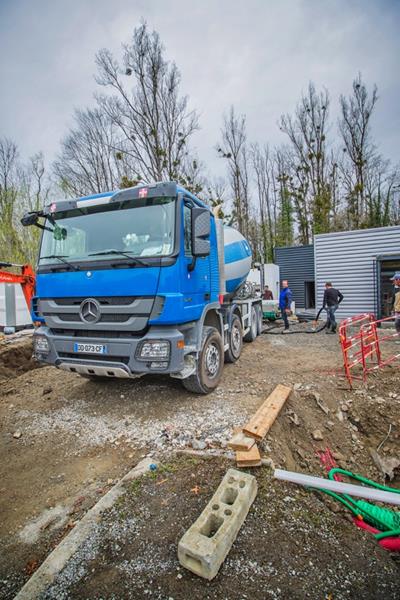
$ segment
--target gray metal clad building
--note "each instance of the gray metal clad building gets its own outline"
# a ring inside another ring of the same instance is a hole
[[[307,245],[303,246],[299,246],[275,248],[275,263],[280,267],[280,281],[287,279],[289,282],[289,286],[292,291],[296,307],[296,311],[304,309],[315,309],[315,287],[314,264],[314,252],[313,245]]]
[[[339,319],[370,311],[379,317],[389,316],[391,308],[391,302],[393,287],[390,278],[396,270],[400,272],[400,226],[387,227],[316,235],[314,239],[316,302],[319,308],[322,304],[325,282],[329,281],[344,294],[344,299],[337,312]],[[297,256],[295,263],[300,266],[302,260]]]

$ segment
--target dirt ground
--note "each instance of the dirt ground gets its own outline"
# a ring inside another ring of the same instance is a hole
[[[400,371],[394,367],[371,376],[366,387],[359,383],[352,392],[337,371],[342,361],[337,338],[321,333],[313,335],[264,335],[246,347],[237,365],[226,365],[221,386],[206,398],[186,393],[178,381],[167,378],[146,377],[135,381],[108,381],[100,384],[48,367],[39,368],[31,359],[30,339],[0,346],[0,456],[0,598],[12,598],[53,548],[95,502],[142,457],[150,454],[171,465],[164,484],[150,478],[126,497],[126,508],[115,507],[99,526],[95,540],[88,540],[86,553],[70,563],[46,598],[189,598],[286,598],[290,592],[292,598],[395,598],[399,573],[398,563],[338,513],[334,505],[311,494],[271,480],[271,470],[266,467],[253,470],[261,489],[251,512],[219,575],[210,585],[177,568],[176,543],[208,501],[226,469],[228,460],[214,457],[212,466],[198,458],[176,458],[176,452],[190,448],[209,453],[214,449],[225,450],[234,426],[243,425],[278,383],[293,385],[294,391],[261,447],[264,456],[271,459],[271,466],[321,475],[325,472],[316,453],[330,447],[339,465],[383,483],[384,475],[369,451],[378,448],[380,460],[400,458]],[[399,470],[394,468],[392,485],[400,486]],[[189,491],[197,485],[202,491],[197,495]]]

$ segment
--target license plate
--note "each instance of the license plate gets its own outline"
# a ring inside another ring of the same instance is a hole
[[[75,343],[74,346],[74,352],[78,353],[99,354],[106,354],[107,352],[107,347],[108,346],[99,344],[81,343]]]

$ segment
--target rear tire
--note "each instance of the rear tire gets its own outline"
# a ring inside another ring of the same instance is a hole
[[[257,336],[261,335],[263,327],[263,317],[262,308],[260,304],[258,304],[257,306],[256,304],[257,323]]]
[[[204,395],[213,391],[218,385],[221,379],[224,361],[224,351],[222,338],[216,328],[212,327],[204,327],[202,341],[202,345],[196,365],[196,372],[187,378],[182,380],[183,386],[189,391],[198,394]]]
[[[237,314],[234,314],[232,318],[229,336],[228,337],[229,348],[225,352],[225,362],[230,363],[236,362],[239,358],[242,350],[243,342],[243,332],[241,320]]]
[[[244,341],[248,343],[252,342],[256,339],[257,335],[257,318],[255,306],[254,305],[251,307],[250,324],[250,328],[249,330],[244,337]]]

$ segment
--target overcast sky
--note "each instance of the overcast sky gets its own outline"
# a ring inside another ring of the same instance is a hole
[[[119,59],[121,42],[128,42],[134,28],[143,18],[161,34],[168,58],[175,60],[182,74],[182,92],[190,96],[190,106],[199,110],[201,129],[193,140],[200,156],[214,173],[221,172],[223,166],[215,151],[223,114],[233,103],[238,112],[246,114],[249,139],[275,144],[285,140],[276,125],[281,113],[293,110],[300,95],[311,79],[318,88],[325,85],[331,93],[333,120],[335,125],[339,94],[350,92],[352,80],[360,70],[370,89],[376,82],[380,96],[373,122],[373,130],[381,151],[395,162],[400,161],[400,67],[400,0],[197,0],[0,0],[0,134],[13,138],[18,144],[24,158],[42,149],[48,162],[53,159],[59,148],[59,141],[71,125],[73,108],[91,105],[96,88],[94,58],[98,48],[109,47]]]

